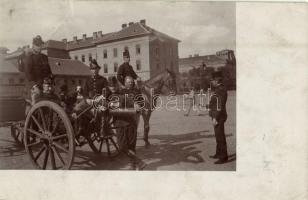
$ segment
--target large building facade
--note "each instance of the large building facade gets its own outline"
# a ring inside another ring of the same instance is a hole
[[[146,20],[140,20],[140,22],[131,22],[127,24],[122,24],[121,30],[110,33],[103,33],[102,31],[94,32],[92,36],[88,37],[85,33],[79,40],[77,36],[73,36],[73,40],[69,41],[66,39],[59,41],[51,40],[47,41],[44,50],[49,57],[68,58],[81,61],[88,66],[92,59],[96,59],[98,63],[102,68],[100,74],[107,77],[116,75],[119,66],[123,63],[123,59],[122,55],[125,49],[129,50],[131,59],[130,63],[135,71],[143,80],[147,80],[154,76],[158,73],[167,68],[176,73],[179,73],[178,52],[178,46],[179,40],[158,31],[146,25]]]

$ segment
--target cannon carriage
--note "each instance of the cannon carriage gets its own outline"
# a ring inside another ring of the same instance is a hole
[[[106,110],[93,104],[82,110],[82,112],[72,115],[73,113],[67,111],[63,105],[54,99],[42,98],[32,106],[30,101],[25,100],[21,97],[14,97],[0,97],[0,108],[1,112],[0,121],[0,125],[10,127],[11,133],[17,145],[23,145],[34,167],[40,169],[70,169],[73,165],[76,147],[80,147],[88,144],[94,153],[100,153],[111,158],[117,156],[120,152],[117,141],[116,135],[129,125],[128,123],[115,123],[117,119],[124,115],[134,117],[138,115],[136,109],[110,109]],[[86,114],[91,110],[97,111],[103,109],[102,113],[106,113],[104,117],[106,118],[104,128],[97,125],[100,119]],[[87,126],[84,125],[84,120],[86,120]]]

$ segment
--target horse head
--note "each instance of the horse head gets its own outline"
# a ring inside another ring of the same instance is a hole
[[[162,72],[162,80],[161,78],[160,84],[158,88],[159,91],[158,92],[165,95],[171,94],[175,94],[177,93],[176,82],[176,77],[175,73],[167,69],[166,70]]]

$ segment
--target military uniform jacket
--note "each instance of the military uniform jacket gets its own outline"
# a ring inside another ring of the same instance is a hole
[[[38,84],[42,84],[45,77],[51,77],[52,73],[48,62],[48,58],[46,55],[39,53],[40,54],[29,53],[25,54],[25,53],[18,59],[19,69],[20,71],[25,72],[25,75],[28,81],[32,81]]]
[[[108,83],[107,79],[99,75],[95,76],[93,76],[89,79],[87,80],[85,85],[84,92],[85,97],[90,98],[92,98],[96,96],[97,95],[101,95],[103,92],[104,87],[106,89],[108,85]]]
[[[213,95],[211,95],[211,97],[209,105],[209,110],[210,108],[209,115],[213,118],[214,118],[219,122],[224,122],[227,118],[226,106],[227,98],[227,92],[226,88],[222,85],[220,85],[215,88]]]
[[[120,93],[120,107],[123,108],[132,108],[134,107],[134,103],[138,100],[141,100],[139,99],[138,99],[138,95],[141,95],[141,91],[138,89],[134,88],[130,89],[125,88],[121,90],[120,89],[119,95]]]
[[[133,69],[133,67],[127,63],[122,63],[124,64],[120,65],[119,70],[118,68],[117,78],[124,86],[124,81],[126,76],[130,76],[134,79],[137,79],[138,76],[137,75]]]

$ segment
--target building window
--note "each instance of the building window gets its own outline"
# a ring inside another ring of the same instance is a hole
[[[139,44],[137,44],[136,47],[136,53],[137,55],[141,53],[141,49]]]
[[[114,72],[117,72],[118,70],[118,63],[114,63]]]
[[[76,82],[73,78],[72,83],[74,86],[76,83]]]
[[[81,85],[82,85],[82,80],[78,80],[78,84]]]
[[[104,73],[108,73],[108,65],[106,64],[104,64]]]
[[[141,70],[141,61],[140,60],[136,60],[136,68],[137,70]]]
[[[106,58],[107,58],[107,50],[104,50],[103,53],[103,57]]]
[[[76,54],[75,59],[76,60],[78,60],[78,56]]]
[[[155,54],[158,58],[159,54],[159,47],[156,47],[155,50]]]
[[[15,83],[13,78],[9,78],[9,84],[14,84]]]
[[[125,46],[124,48],[124,52],[125,50],[129,51],[129,50],[128,46]]]
[[[116,57],[117,57],[118,51],[117,53],[117,48],[114,48],[113,51],[113,56]]]
[[[20,78],[19,81],[20,84],[24,83],[24,79],[22,78]]]
[[[91,52],[88,56],[88,59],[90,63],[92,60],[92,55]]]
[[[174,48],[170,47],[170,56],[173,56],[173,49]]]
[[[85,62],[85,55],[82,55],[82,59],[81,57],[82,62]]]

